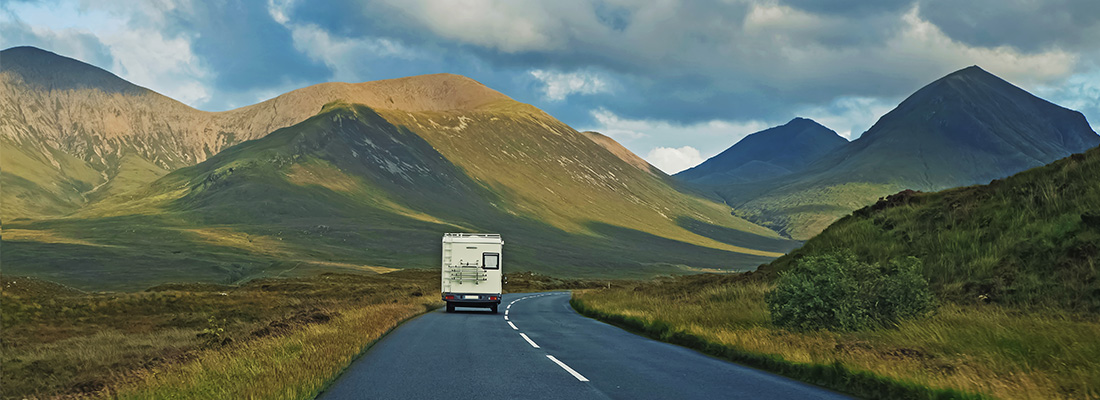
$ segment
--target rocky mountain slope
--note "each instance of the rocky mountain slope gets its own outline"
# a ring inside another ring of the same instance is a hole
[[[102,69],[37,48],[15,47],[0,52],[0,142],[10,156],[1,161],[4,187],[1,212],[3,219],[57,216],[72,212],[94,201],[147,183],[171,170],[201,162],[225,148],[302,121],[320,111],[322,105],[339,99],[373,107],[409,111],[432,111],[486,106],[509,98],[468,78],[443,75],[360,83],[326,83],[296,90],[257,104],[223,112],[202,112],[152,91],[130,83]]]
[[[592,140],[606,149],[610,152],[629,164],[634,166],[641,170],[648,172],[656,176],[667,176],[664,172],[653,166],[647,161],[627,149],[613,139],[598,132],[589,131],[581,132]]]

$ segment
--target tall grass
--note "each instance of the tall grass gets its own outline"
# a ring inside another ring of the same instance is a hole
[[[762,268],[766,273],[789,269],[801,257],[844,249],[852,250],[864,261],[881,263],[898,257],[915,256],[922,260],[926,277],[941,296],[960,303],[991,302],[1004,305],[1042,310],[1056,308],[1091,314],[1100,313],[1100,273],[1095,260],[1100,259],[1100,227],[1086,221],[1089,215],[1100,215],[1100,152],[1098,148],[985,185],[958,188],[934,193],[918,193],[899,201],[884,201],[877,206],[860,210],[834,224],[800,248]]]
[[[212,350],[201,353],[191,362],[149,370],[138,379],[119,388],[115,396],[122,399],[167,399],[171,398],[216,399],[312,399],[355,358],[385,333],[402,321],[426,310],[422,304],[379,304],[346,311],[329,324],[312,325],[290,335],[265,338],[226,350]]]
[[[0,285],[0,399],[91,397],[149,398],[311,398],[372,343],[403,320],[438,306],[438,271],[402,270],[376,276],[327,274],[310,277],[254,280],[236,286],[195,283],[164,284],[141,292],[88,293],[39,279],[3,276]],[[563,280],[537,273],[509,273],[508,292],[606,286],[607,281]]]
[[[0,295],[0,387],[0,399],[109,396],[174,398],[305,398],[317,391],[367,345],[400,321],[437,304],[438,276],[435,271],[398,271],[379,276],[329,274],[305,278],[255,280],[236,286],[188,283],[163,285],[142,292],[87,293],[36,279],[3,277]]]
[[[1002,398],[1086,398],[1100,396],[1100,340],[1100,321],[1053,310],[1023,312],[992,305],[970,305],[946,304],[932,317],[906,322],[892,328],[850,333],[820,332],[794,332],[774,327],[770,322],[763,296],[771,284],[752,281],[728,282],[729,278],[716,278],[713,284],[701,279],[674,278],[619,288],[586,291],[575,296],[583,306],[607,315],[636,319],[648,327],[661,327],[669,332],[698,338],[702,345],[692,347],[733,349],[745,359],[733,357],[739,361],[763,360],[757,366],[767,369],[772,365],[777,372],[791,372],[790,365],[839,366],[853,376],[864,374],[880,377],[886,381],[930,389],[928,396],[938,393],[974,394]],[[858,379],[849,381],[833,379],[834,388],[851,392]],[[826,379],[817,383],[828,384]]]

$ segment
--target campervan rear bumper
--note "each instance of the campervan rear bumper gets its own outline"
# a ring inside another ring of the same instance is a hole
[[[465,307],[487,307],[501,303],[501,294],[467,293],[442,293],[441,299],[454,306]]]

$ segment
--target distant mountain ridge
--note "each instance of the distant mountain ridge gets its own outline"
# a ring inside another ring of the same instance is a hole
[[[749,182],[767,179],[800,171],[809,164],[835,149],[849,142],[831,130],[810,119],[794,118],[786,124],[774,127],[748,135],[726,150],[694,167],[674,175],[676,178],[689,182],[708,185]]]
[[[858,179],[879,183],[899,182],[923,185],[912,189],[934,190],[955,186],[983,183],[1048,163],[1074,153],[1082,152],[1100,144],[1100,139],[1080,112],[1067,109],[1037,97],[975,65],[952,73],[920,89],[880,119],[852,145],[821,160],[814,170],[829,169],[828,179],[836,182]]]
[[[973,65],[952,73],[920,89],[883,117],[858,139],[835,149],[798,172],[766,182],[726,185],[715,190],[743,216],[799,239],[808,239],[848,212],[874,202],[879,197],[905,189],[929,191],[988,182],[1092,148],[1100,144],[1100,139],[1080,112],[1064,108],[1037,97]]]

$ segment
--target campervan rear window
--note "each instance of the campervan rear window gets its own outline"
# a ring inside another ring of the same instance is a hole
[[[483,254],[483,261],[482,265],[484,269],[499,269],[499,265],[500,257],[499,253],[493,253],[487,252]]]

